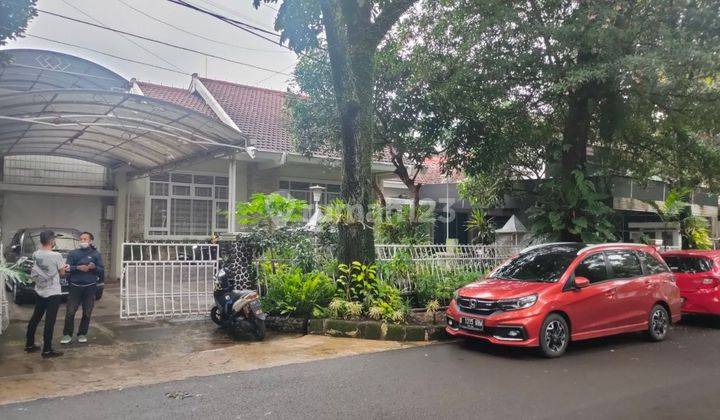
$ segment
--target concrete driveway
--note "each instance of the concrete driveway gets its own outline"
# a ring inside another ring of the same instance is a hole
[[[101,301],[97,302],[86,344],[73,343],[65,346],[59,344],[66,306],[61,307],[55,329],[54,347],[66,353],[63,357],[47,360],[41,358],[39,353],[27,354],[23,352],[26,326],[32,311],[32,305],[17,306],[11,303],[11,324],[0,339],[0,404],[46,397],[74,395],[90,391],[121,388],[215,374],[254,369],[285,364],[417,346],[421,344],[349,339],[270,333],[264,342],[256,342],[251,339],[236,341],[214,325],[208,318],[191,321],[156,320],[134,321],[120,321],[119,316],[119,287],[116,283],[107,288]],[[42,341],[42,323],[38,330],[36,340],[38,344]],[[81,315],[78,310],[76,325]]]

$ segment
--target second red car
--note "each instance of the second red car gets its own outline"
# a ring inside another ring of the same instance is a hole
[[[557,357],[563,354],[571,340],[580,340],[635,331],[645,331],[651,340],[660,341],[665,338],[671,323],[681,318],[681,297],[673,276],[654,248],[645,245],[619,244],[588,245],[580,243],[556,243],[537,246],[526,249],[491,272],[485,279],[459,289],[447,310],[447,331],[450,335],[481,339],[499,344],[529,347],[539,347],[546,357]]]
[[[681,250],[662,253],[663,258],[671,270],[675,273],[676,281],[683,299],[682,313],[720,315],[720,251],[714,250],[710,251],[694,250]]]

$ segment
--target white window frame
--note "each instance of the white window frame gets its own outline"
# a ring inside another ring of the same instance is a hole
[[[171,204],[173,199],[207,200],[212,202],[212,220],[210,232],[220,231],[217,227],[217,223],[219,215],[217,213],[218,203],[222,204],[224,209],[228,209],[230,194],[229,185],[224,186],[215,184],[212,185],[212,197],[195,196],[195,186],[211,186],[208,184],[195,184],[193,178],[193,183],[189,184],[181,183],[173,183],[171,179],[167,182],[168,188],[168,196],[155,196],[151,195],[151,182],[164,182],[162,181],[151,181],[150,177],[146,177],[146,192],[144,226],[144,235],[145,239],[153,239],[157,240],[168,239],[177,240],[186,239],[199,240],[208,238],[211,235],[174,235],[170,234],[171,219],[172,211]],[[166,226],[163,228],[150,227],[151,217],[151,206],[152,200],[159,200],[165,199],[167,203],[167,215]],[[180,171],[168,171],[170,178],[174,174],[178,174],[196,176],[208,176],[228,178],[228,174],[224,173],[200,171]],[[191,189],[189,196],[173,194],[173,185],[189,185]],[[224,187],[228,189],[228,199],[220,199],[216,198],[216,187]],[[167,234],[157,235],[149,232],[165,231]],[[227,227],[221,229],[226,232]]]

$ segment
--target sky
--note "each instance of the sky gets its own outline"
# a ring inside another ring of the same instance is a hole
[[[192,72],[211,78],[280,90],[286,90],[290,76],[257,69],[130,37],[41,13],[28,24],[25,38],[9,42],[4,48],[29,48],[53,50],[81,57],[102,65],[129,79],[135,76],[138,80],[178,87],[189,87]],[[38,9],[96,23],[135,34],[279,72],[290,74],[297,59],[296,55],[285,48],[242,31],[233,26],[211,17],[164,0],[38,0]],[[273,30],[277,4],[253,9],[251,0],[186,0],[191,4],[267,30]],[[100,53],[44,40],[36,37],[40,37],[88,48],[120,57],[171,69],[176,71],[163,70],[106,56]],[[206,39],[192,35],[152,19],[164,21],[186,31],[200,35]]]

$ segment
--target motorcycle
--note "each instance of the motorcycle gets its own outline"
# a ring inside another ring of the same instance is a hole
[[[215,305],[211,308],[210,316],[214,323],[229,330],[234,334],[239,334],[243,332],[250,332],[259,340],[264,340],[266,332],[265,322],[266,316],[261,307],[258,293],[252,290],[236,290],[229,280],[228,276],[224,269],[220,269],[215,276],[214,285],[214,297]]]

